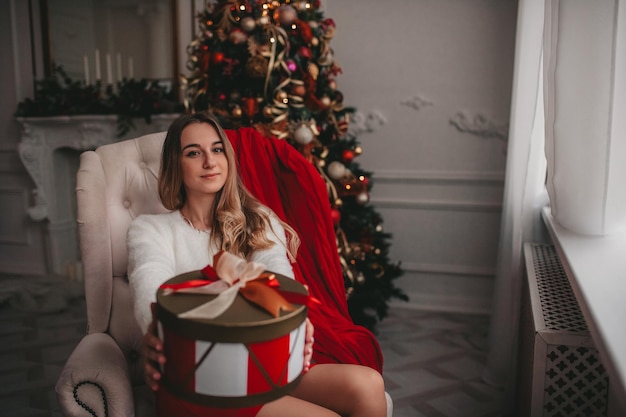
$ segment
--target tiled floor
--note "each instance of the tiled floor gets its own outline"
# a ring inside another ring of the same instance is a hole
[[[24,281],[0,279],[0,416],[5,417],[60,417],[54,387],[59,374],[67,358],[85,332],[86,326],[84,303],[80,285],[67,282],[37,280],[24,285]]]
[[[385,358],[384,376],[387,389],[394,401],[394,417],[479,417],[502,416],[502,393],[482,382],[481,377],[485,362],[488,322],[488,317],[474,315],[441,313],[395,308],[379,327],[378,336]]]
[[[500,415],[500,393],[481,382],[480,378],[485,360],[485,351],[488,317],[480,316],[426,312],[395,307],[379,327],[378,334],[385,357],[384,375],[388,391],[394,400],[394,417],[487,417]],[[84,305],[79,287],[66,283],[62,286],[38,285],[26,287],[0,279],[0,416],[5,417],[60,417],[54,389],[55,382],[66,359],[85,331]]]

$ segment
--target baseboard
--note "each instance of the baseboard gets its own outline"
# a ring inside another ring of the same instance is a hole
[[[390,308],[403,308],[419,310],[445,312],[470,314],[487,315],[491,314],[491,297],[476,298],[450,295],[415,293],[407,293],[410,301],[406,302],[397,300],[392,300],[390,304]]]

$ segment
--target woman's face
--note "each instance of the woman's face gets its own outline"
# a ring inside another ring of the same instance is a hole
[[[181,137],[181,165],[184,185],[188,198],[198,197],[202,198],[207,195],[214,195],[221,190],[225,183],[228,175],[228,162],[224,150],[224,145],[216,130],[208,123],[192,123],[184,128]]]

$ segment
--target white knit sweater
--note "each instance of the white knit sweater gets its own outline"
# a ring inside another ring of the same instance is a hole
[[[129,254],[128,265],[128,276],[134,304],[135,316],[144,334],[152,319],[150,304],[156,301],[156,293],[159,286],[165,281],[177,275],[202,268],[212,263],[213,256],[220,248],[209,247],[210,233],[196,230],[185,221],[178,210],[171,213],[139,216],[130,224],[127,241]],[[248,260],[265,264],[268,270],[293,278],[294,274],[285,249],[286,238],[284,229],[272,214],[271,224],[275,234],[268,230],[268,238],[276,243],[271,249],[255,251]]]

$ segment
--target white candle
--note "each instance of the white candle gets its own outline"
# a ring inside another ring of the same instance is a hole
[[[119,53],[116,54],[117,74],[117,78],[118,82],[121,82],[123,78],[122,73],[122,67],[121,54]]]
[[[112,78],[112,68],[111,57],[109,53],[107,53],[106,56],[106,62],[107,80],[107,84],[110,85],[113,83]]]
[[[100,54],[98,49],[96,49],[95,52],[95,75],[96,81],[100,80],[101,79],[100,66]]]
[[[89,64],[87,55],[84,55],[83,57],[84,67],[84,71],[85,85],[89,85],[90,84],[89,73]]]
[[[134,65],[133,58],[131,57],[129,57],[128,62],[128,76],[131,80],[133,78],[134,74]]]

